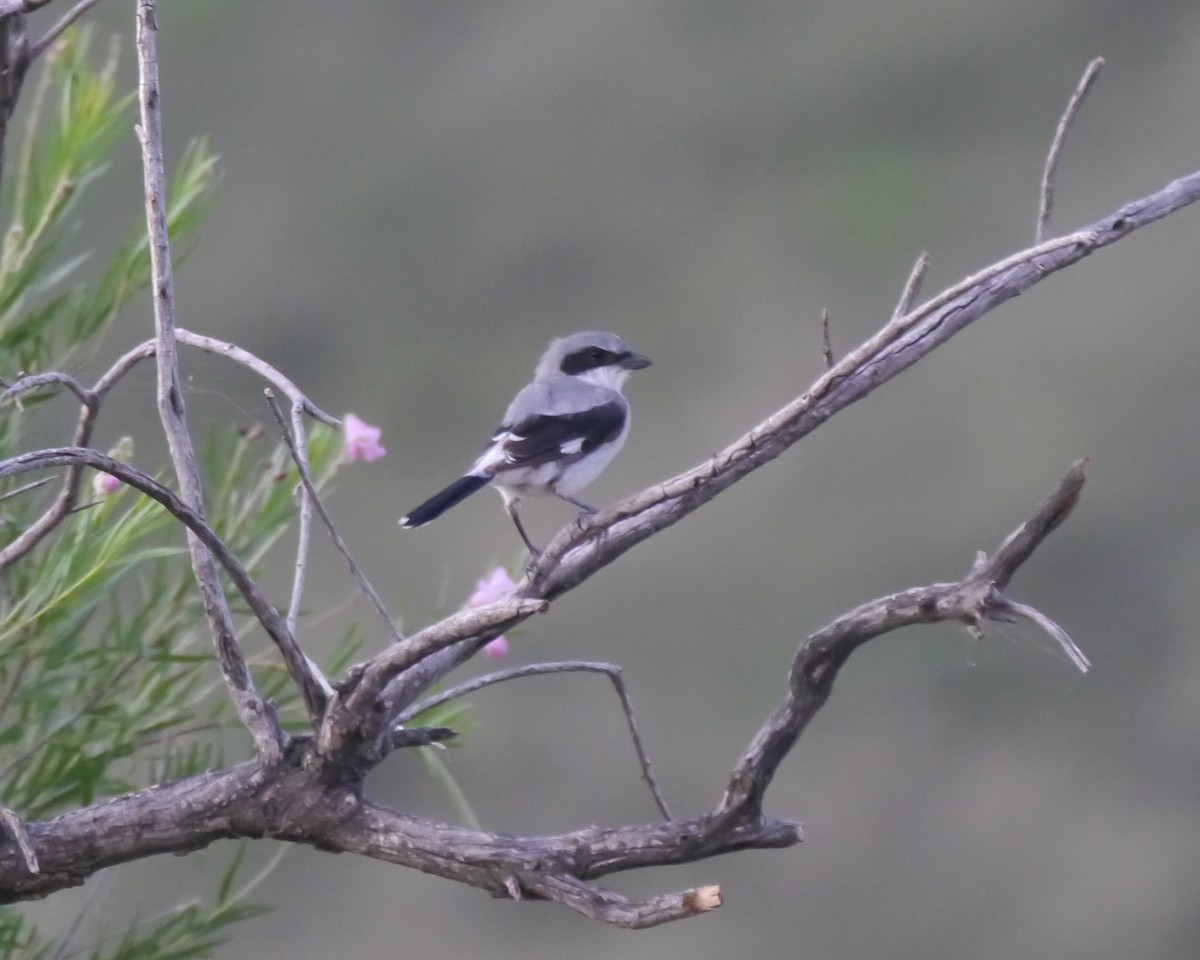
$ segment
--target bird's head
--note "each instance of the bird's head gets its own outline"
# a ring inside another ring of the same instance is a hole
[[[558,374],[576,377],[618,391],[632,370],[642,369],[651,365],[650,358],[634,351],[624,339],[613,333],[589,331],[554,340],[540,361],[536,373],[538,379]]]

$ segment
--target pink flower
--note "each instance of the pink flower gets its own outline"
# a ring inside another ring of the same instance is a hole
[[[496,638],[485,645],[482,651],[485,657],[492,659],[500,659],[506,656],[508,652],[508,643],[505,636],[501,635]]]
[[[370,425],[355,415],[348,413],[343,419],[344,437],[344,454],[347,461],[362,460],[370,462],[383,457],[387,451],[379,443],[381,435],[381,428]]]
[[[110,474],[102,472],[97,472],[94,477],[92,482],[93,492],[95,496],[102,497],[114,493],[121,485],[121,481],[116,477]]]
[[[468,608],[478,607],[492,603],[502,598],[514,589],[516,585],[504,567],[497,567],[487,579],[477,581],[475,592],[471,595],[466,604]]]
[[[466,603],[467,609],[489,604],[503,598],[517,586],[503,567],[497,567],[488,578],[477,581],[475,590]],[[494,659],[504,658],[508,651],[508,642],[504,635],[497,637],[483,647],[484,656]]]

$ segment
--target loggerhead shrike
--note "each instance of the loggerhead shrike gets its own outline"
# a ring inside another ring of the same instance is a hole
[[[485,485],[494,483],[523,541],[535,559],[541,552],[530,540],[518,516],[517,505],[522,496],[556,496],[591,514],[597,510],[573,496],[597,478],[621,448],[629,429],[629,404],[620,390],[630,371],[649,367],[651,360],[633,351],[620,336],[603,332],[583,332],[552,341],[536,368],[533,381],[517,394],[483,453],[464,476],[401,518],[400,525],[412,529],[431,521]]]

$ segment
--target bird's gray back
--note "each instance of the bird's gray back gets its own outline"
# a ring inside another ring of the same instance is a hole
[[[628,404],[623,395],[617,391],[566,375],[557,375],[534,381],[520,391],[510,404],[504,417],[503,426],[508,427],[521,422],[533,415],[560,415],[580,412],[614,401],[627,408]]]

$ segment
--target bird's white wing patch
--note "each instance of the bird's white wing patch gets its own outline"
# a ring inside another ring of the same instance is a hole
[[[473,475],[481,475],[490,474],[493,466],[512,461],[506,454],[505,445],[516,436],[506,430],[498,433],[469,471]]]

